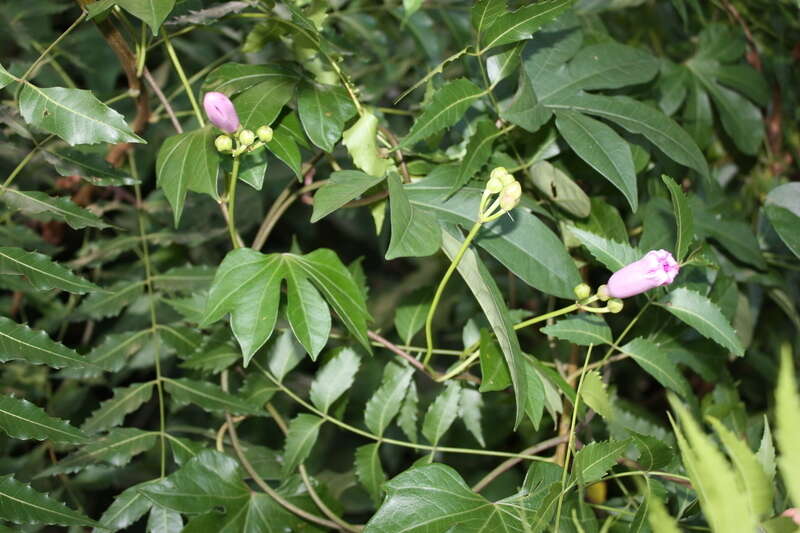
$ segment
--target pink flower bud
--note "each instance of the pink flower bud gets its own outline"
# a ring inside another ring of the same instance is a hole
[[[239,118],[232,102],[227,96],[219,92],[209,92],[205,94],[203,102],[204,109],[210,121],[220,129],[231,134],[239,128],[240,123]]]
[[[800,508],[787,508],[780,516],[791,518],[796,524],[800,525]]]
[[[665,250],[651,250],[643,258],[624,267],[613,274],[607,283],[609,296],[616,298],[625,298],[640,294],[650,289],[672,283],[679,271],[679,266],[671,254]]]

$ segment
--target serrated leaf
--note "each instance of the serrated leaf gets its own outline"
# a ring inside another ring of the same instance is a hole
[[[661,385],[674,391],[684,398],[691,398],[691,388],[674,363],[659,345],[649,340],[639,337],[620,348],[623,353],[627,354],[644,370],[654,377]]]
[[[150,481],[129,487],[117,496],[114,501],[106,510],[101,517],[99,521],[102,525],[104,529],[97,529],[92,533],[99,533],[106,530],[117,531],[128,527],[137,521],[149,511],[153,503],[138,491]]]
[[[435,94],[428,105],[416,120],[406,136],[400,142],[399,148],[409,148],[418,142],[445,128],[452,126],[461,119],[463,115],[476,99],[483,95],[483,91],[472,82],[464,78],[460,78],[449,82],[440,88]]]
[[[770,481],[774,479],[776,470],[775,451],[772,434],[769,423],[765,414],[764,419],[764,428],[758,451],[757,452],[756,456],[764,471]]]
[[[144,293],[145,285],[145,281],[122,281],[101,292],[96,292],[85,298],[77,308],[74,317],[75,320],[80,320],[88,318],[99,319],[116,316],[120,314],[122,310],[132,302],[138,298]]]
[[[43,192],[35,191],[22,191],[5,187],[0,197],[11,209],[18,209],[25,214],[40,220],[58,220],[63,221],[74,229],[81,229],[86,227],[105,228],[110,227],[102,219],[93,213],[73,203],[69,198],[56,196],[52,197]]]
[[[140,20],[144,21],[151,29],[154,36],[157,35],[161,26],[174,7],[176,0],[114,0],[114,3],[118,5]]]
[[[48,156],[53,156],[54,166],[57,172],[63,176],[79,175],[88,182],[100,186],[115,186],[132,185],[139,182],[126,173],[113,167],[97,154],[83,152],[66,148],[62,148],[48,152]]]
[[[786,344],[781,347],[781,359],[779,376],[775,394],[776,402],[775,412],[776,426],[776,440],[781,453],[778,463],[787,492],[795,506],[800,506],[800,401],[794,369],[794,362],[790,345]]]
[[[357,447],[355,454],[355,462],[356,474],[361,483],[367,491],[376,506],[379,506],[382,499],[382,485],[387,480],[381,464],[379,452],[380,443],[373,443]]]
[[[411,442],[417,442],[418,434],[417,422],[418,416],[418,395],[416,385],[412,379],[409,385],[398,416],[397,424],[409,439]]]
[[[547,0],[524,6],[517,10],[498,17],[491,23],[481,39],[481,47],[480,54],[494,47],[530,38],[532,34],[542,26],[554,19],[568,8],[572,4],[571,0]]]
[[[601,479],[617,462],[617,460],[623,456],[625,450],[630,444],[630,440],[623,440],[621,441],[610,441],[594,442],[584,447],[576,453],[575,457],[574,466],[575,474],[582,484],[587,484]]]
[[[16,274],[24,276],[39,290],[45,290],[55,288],[78,294],[100,290],[98,286],[74,274],[69,270],[53,261],[46,255],[34,252],[28,252],[20,248],[12,247],[0,247],[0,273],[7,274]]]
[[[796,230],[800,225],[800,183],[787,183],[772,189],[767,196],[764,208],[771,225],[784,243],[796,256],[800,259],[800,236]]]
[[[326,413],[335,401],[350,388],[360,365],[360,359],[354,350],[350,348],[344,348],[335,355],[318,373],[311,385],[309,396],[313,404],[320,410]]]
[[[298,113],[304,129],[309,138],[317,146],[327,152],[332,152],[334,146],[341,136],[346,122],[355,114],[356,110],[345,89],[337,86],[306,83],[301,86],[298,96]]]
[[[390,363],[385,367],[383,379],[380,387],[370,398],[365,406],[364,415],[365,424],[374,435],[382,436],[385,430],[400,410],[404,398],[407,394],[412,380],[414,369]]]
[[[675,245],[676,259],[679,263],[685,257],[694,235],[694,225],[692,212],[685,195],[679,185],[671,178],[662,174],[662,180],[668,188],[671,198],[677,226],[677,240]]]
[[[98,100],[91,91],[57,87],[43,89],[26,82],[22,88],[19,98],[19,109],[22,116],[27,123],[62,138],[70,145],[105,143],[145,143],[128,126],[123,116]]]
[[[115,428],[105,435],[84,446],[78,451],[66,457],[53,466],[39,473],[36,477],[44,477],[56,474],[74,472],[88,465],[102,462],[118,467],[128,464],[133,457],[146,451],[153,447],[157,441],[158,433],[153,431],[144,431],[133,428]]]
[[[670,463],[675,455],[673,449],[661,440],[649,435],[645,435],[630,431],[630,437],[632,442],[640,452],[638,462],[642,469],[647,470],[657,470],[666,466]]]
[[[584,373],[581,391],[581,397],[582,401],[606,420],[610,420],[613,416],[611,401],[605,385],[598,371],[594,370]]]
[[[593,256],[610,270],[614,272],[622,268],[627,265],[640,259],[642,254],[627,243],[623,243],[608,239],[591,232],[574,227],[569,227],[569,232],[575,236],[589,251]]]
[[[437,251],[441,245],[441,231],[434,215],[427,211],[410,203],[407,195],[398,175],[394,174],[388,177],[388,184],[390,200],[391,232],[391,238],[385,256],[387,260],[403,257],[422,257],[431,255]]]
[[[154,382],[137,383],[127,387],[115,388],[113,392],[113,397],[103,402],[82,425],[81,429],[88,433],[94,433],[122,424],[126,415],[137,410],[143,404],[149,400],[152,394],[154,383]]]
[[[463,421],[468,430],[472,434],[482,447],[486,446],[481,426],[481,409],[483,405],[482,395],[479,391],[467,388],[461,389],[461,397],[459,401],[458,414]]]
[[[699,293],[681,286],[656,303],[696,330],[704,336],[713,340],[739,357],[744,354],[744,348],[734,330],[717,305],[707,298]]]
[[[316,222],[349,202],[359,197],[369,189],[381,183],[385,178],[371,176],[363,172],[348,170],[332,172],[328,182],[315,193],[313,211],[310,222]]]
[[[124,365],[127,358],[139,351],[146,342],[149,341],[152,333],[150,329],[138,331],[115,334],[106,336],[101,344],[89,353],[86,357],[87,361],[96,366],[95,372],[100,370],[114,372],[120,370]]]
[[[31,364],[44,364],[54,368],[68,367],[73,368],[91,368],[95,366],[76,352],[59,343],[52,341],[44,331],[33,330],[26,325],[20,324],[4,317],[0,317],[0,361],[5,362],[12,360],[24,360]]]
[[[12,75],[0,64],[0,89],[4,88],[8,85],[17,79]]]
[[[214,132],[209,126],[204,128],[167,137],[159,149],[156,164],[157,184],[163,191],[174,212],[174,221],[176,228],[181,217],[186,195],[189,190],[210,195],[214,200],[219,200],[217,189],[217,177],[220,160],[220,155],[214,147]]]
[[[423,421],[422,429],[422,433],[432,445],[436,446],[441,438],[451,426],[458,416],[458,410],[460,399],[460,383],[453,381],[447,383],[444,390],[436,398],[434,402],[430,405]]]
[[[271,76],[264,81],[248,88],[234,98],[233,102],[243,127],[254,131],[263,126],[270,126],[279,115],[283,107],[293,97],[297,81],[296,77],[288,75],[283,77]]]
[[[478,36],[486,29],[500,16],[506,12],[506,0],[479,0],[471,7],[471,19],[472,27],[475,29]]]
[[[601,344],[613,344],[613,339],[611,330],[607,325],[603,317],[596,314],[585,314],[560,320],[548,326],[541,328],[542,333],[579,345],[585,346]]]
[[[369,175],[381,178],[392,164],[391,160],[380,157],[378,152],[377,141],[378,119],[371,113],[365,112],[349,129],[343,132],[342,139],[356,167],[362,170]]]
[[[331,318],[328,306],[318,291],[305,277],[299,276],[296,269],[287,268],[286,272],[287,290],[287,299],[286,314],[293,332],[310,356],[315,361],[319,353],[327,343],[331,327]]]
[[[173,400],[178,406],[189,405],[195,405],[209,412],[223,412],[227,411],[234,414],[263,414],[262,410],[257,406],[250,405],[242,399],[224,391],[218,386],[208,382],[194,380],[186,378],[163,378],[165,390],[171,394]]]
[[[19,399],[12,396],[2,395],[0,399],[0,428],[13,438],[20,439],[51,440],[55,442],[76,443],[85,443],[88,439],[87,434],[63,420],[49,416],[43,409],[24,399]]]
[[[638,208],[638,198],[636,176],[630,148],[627,142],[620,137],[613,129],[603,123],[579,113],[566,110],[557,110],[556,115],[556,124],[561,134],[576,154],[607,179],[618,189],[622,192],[634,213]]]
[[[188,266],[175,267],[161,273],[157,273],[152,276],[153,285],[155,289],[170,293],[181,292],[192,293],[208,289],[213,279],[214,271],[212,268],[202,265],[186,265]]]
[[[395,311],[394,324],[398,334],[405,343],[409,344],[417,332],[419,332],[424,325],[427,313],[432,301],[433,293],[428,287],[423,287],[412,292],[396,307]]]
[[[307,459],[311,452],[318,436],[320,428],[325,420],[314,415],[306,414],[300,414],[290,421],[289,428],[284,449],[284,460],[283,469],[284,475],[290,474],[301,464]]]
[[[476,128],[469,140],[464,157],[460,163],[458,175],[452,189],[456,190],[465,184],[488,162],[491,155],[493,142],[500,135],[497,129],[491,120],[483,119],[477,122]]]
[[[0,518],[19,524],[53,524],[67,526],[98,526],[98,523],[45,494],[36,491],[29,486],[14,479],[12,473],[0,478]]]

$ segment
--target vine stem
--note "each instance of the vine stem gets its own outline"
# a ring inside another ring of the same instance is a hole
[[[190,84],[183,69],[166,30],[162,30],[164,42],[168,54],[184,87],[201,128],[205,126],[204,118],[193,92]]]
[[[449,267],[442,278],[438,286],[427,315],[425,324],[426,344],[426,352],[422,362],[423,366],[427,368],[431,357],[433,348],[432,329],[432,323],[436,309],[439,303],[444,290],[450,278],[455,271],[472,241],[476,236],[482,225],[482,217],[479,217],[478,221],[473,225],[458,252],[451,262]]]
[[[87,15],[87,11],[82,11],[81,15],[60,35],[46,48],[42,51],[40,55],[17,81],[21,83],[26,81],[28,77],[34,70],[50,52],[55,47],[81,23],[83,22]]]
[[[565,487],[570,457],[571,451],[574,446],[575,434],[575,429],[584,379],[587,367],[592,354],[593,345],[590,345],[587,352],[576,393],[575,405],[573,407],[568,441],[562,474],[561,483],[562,489],[559,496],[556,513],[556,524],[555,531],[559,531],[560,516],[564,497],[566,491]]]
[[[240,165],[240,156],[233,156],[232,170],[230,174],[226,202],[228,205],[227,225],[233,249],[239,249],[242,245],[241,239],[236,231],[235,218],[235,199],[238,176]]]

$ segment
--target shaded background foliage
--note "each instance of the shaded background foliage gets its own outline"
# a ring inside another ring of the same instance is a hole
[[[354,530],[465,531],[506,528],[517,531],[671,531],[670,514],[681,529],[792,531],[790,521],[772,518],[799,501],[795,389],[788,362],[798,347],[798,225],[797,6],[796,2],[553,0],[549,2],[234,2],[115,0],[76,3],[34,0],[0,3],[0,85],[5,87],[0,111],[1,235],[2,470],[0,516],[9,530],[71,529],[178,531]],[[659,247],[686,261],[675,286],[627,300],[622,314],[576,314],[514,333],[510,325],[573,303],[572,287],[582,280],[597,288],[616,269]],[[395,354],[424,352],[422,328],[434,288],[476,216],[477,200],[492,167],[510,169],[526,191],[520,207],[482,231],[468,257],[489,274],[465,267],[452,279],[436,312],[434,368],[419,370]],[[236,195],[236,229],[261,254],[232,250],[225,222],[227,156],[217,155],[196,103],[207,89],[231,95],[247,128],[271,124],[277,137],[264,150],[245,156]],[[277,312],[277,327],[232,328],[210,308],[233,293],[231,323]],[[477,341],[482,355],[470,372],[442,384],[432,380]],[[265,274],[279,268],[290,285],[256,310],[245,294],[262,295]],[[225,280],[226,265],[240,265],[246,253],[266,265],[239,294],[241,279]],[[570,432],[577,452],[567,474],[561,469]],[[777,475],[770,426],[777,429],[782,477]],[[782,353],[785,359],[777,413],[774,399]],[[470,291],[477,288],[499,297],[493,306]],[[581,372],[588,345],[592,347],[591,372]],[[72,115],[85,107],[101,124]],[[581,400],[571,429],[572,408],[579,386]],[[171,161],[171,146],[192,138]],[[320,271],[336,272],[337,281],[320,281]],[[292,301],[292,282],[307,292]]]

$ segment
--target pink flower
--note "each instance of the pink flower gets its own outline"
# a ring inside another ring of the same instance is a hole
[[[789,508],[784,511],[780,516],[791,518],[796,524],[800,525],[800,508]]]
[[[203,102],[204,109],[210,121],[220,129],[228,133],[234,133],[239,127],[240,123],[239,118],[232,102],[227,96],[219,92],[209,92],[205,94]]]
[[[614,273],[607,283],[609,296],[617,298],[625,298],[639,294],[656,287],[667,285],[673,282],[679,271],[679,266],[671,254],[665,250],[651,250],[641,259],[628,265]]]

